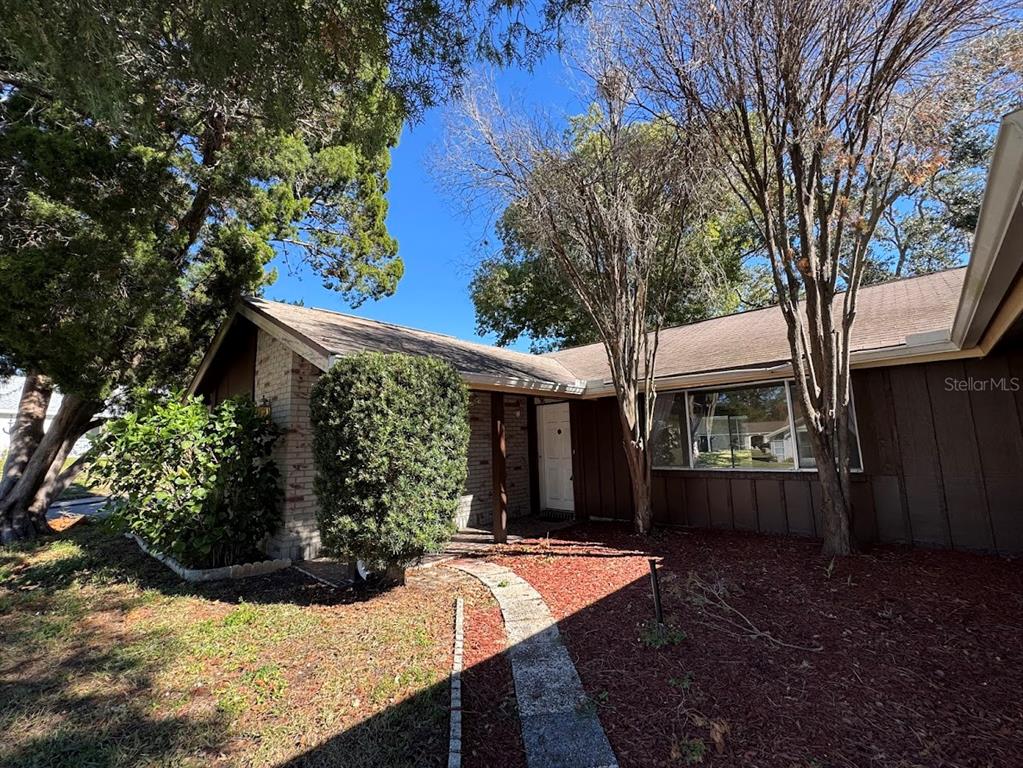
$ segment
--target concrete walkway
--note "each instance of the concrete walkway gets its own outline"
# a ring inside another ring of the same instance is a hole
[[[498,546],[494,543],[492,530],[468,527],[459,530],[451,539],[442,551],[425,556],[416,567],[432,567],[459,558],[483,555]],[[506,544],[513,545],[529,539],[545,538],[553,532],[575,525],[575,520],[546,520],[530,516],[509,521]]]
[[[489,588],[499,603],[504,620],[528,768],[617,768],[617,761],[591,703],[586,696],[573,663],[562,641],[556,624],[547,606],[535,589],[508,568],[481,560],[453,562],[447,565],[473,575]]]

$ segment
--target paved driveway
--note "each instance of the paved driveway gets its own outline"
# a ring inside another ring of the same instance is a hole
[[[54,503],[47,512],[47,518],[52,519],[65,515],[83,515],[98,519],[108,516],[109,512],[106,508],[107,496],[92,496],[80,499],[61,501]]]

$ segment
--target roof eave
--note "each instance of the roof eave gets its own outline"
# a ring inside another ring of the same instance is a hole
[[[960,349],[947,339],[947,332],[937,331],[932,334],[918,334],[908,337],[906,343],[885,347],[855,351],[850,354],[851,366],[855,369],[878,367],[886,367],[982,356],[986,353],[979,347]],[[718,386],[728,386],[792,378],[795,374],[790,362],[782,361],[774,364],[739,368],[660,376],[655,379],[655,388],[660,391]],[[606,380],[590,380],[582,396],[587,399],[614,395],[614,386]]]
[[[1023,191],[1023,109],[1004,116],[998,131],[966,276],[951,331],[951,341],[960,349],[972,348],[979,344],[1023,265],[1023,242],[1008,243],[1006,238],[1014,218],[1020,214],[1020,202]]]
[[[463,380],[470,389],[514,393],[540,395],[582,396],[586,390],[585,382],[577,381],[571,383],[555,382],[524,377],[508,376],[499,376],[483,374],[472,374],[464,372],[460,374]]]

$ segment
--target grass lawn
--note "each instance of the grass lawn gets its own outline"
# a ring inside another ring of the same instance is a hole
[[[952,552],[880,548],[831,564],[820,556],[818,542],[731,533],[667,531],[641,538],[618,526],[592,524],[559,532],[559,538],[527,544],[494,559],[525,577],[547,601],[623,768],[691,765],[803,767],[1023,766],[1023,564],[993,557]],[[657,557],[668,632],[655,631],[647,557]]]
[[[779,460],[771,454],[766,454],[758,450],[754,451],[750,449],[737,449],[733,451],[729,449],[715,451],[699,453],[696,466],[714,468],[755,468],[780,469],[791,468],[794,464],[792,459]]]
[[[342,766],[426,766],[446,764],[448,724],[447,710],[454,596],[461,593],[469,610],[492,609],[489,597],[475,580],[443,569],[441,575],[411,572],[408,587],[370,596],[331,590],[290,571],[221,585],[187,586],[128,542],[96,525],[76,526],[58,538],[20,549],[0,550],[0,731],[0,765],[7,766]]]

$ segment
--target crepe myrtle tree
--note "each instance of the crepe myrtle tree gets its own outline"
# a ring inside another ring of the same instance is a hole
[[[700,116],[733,189],[758,226],[770,265],[779,307],[785,319],[799,404],[803,411],[823,493],[823,549],[826,556],[850,553],[850,346],[859,293],[871,245],[884,214],[899,195],[903,180],[926,176],[940,160],[939,126],[943,115],[941,64],[948,52],[982,30],[991,19],[990,8],[979,0],[887,0],[870,4],[855,0],[725,0],[711,4],[695,0],[645,0],[625,12],[626,56],[641,83],[641,100],[656,112]]]
[[[258,291],[271,277],[264,269],[277,251],[304,261],[352,303],[393,293],[403,270],[396,243],[385,228],[388,157],[403,124],[449,94],[477,56],[500,62],[534,58],[557,34],[560,21],[583,6],[578,0],[543,1],[535,26],[519,21],[520,3],[374,0],[254,3],[225,0],[157,5],[131,0],[0,0],[0,282],[4,287],[5,311],[0,314],[0,368],[25,372],[27,384],[0,490],[0,537],[5,542],[46,531],[45,509],[82,464],[64,467],[69,449],[111,398],[141,388],[167,390],[183,384],[218,325],[241,294]],[[66,395],[52,425],[43,436],[46,401],[55,386]]]
[[[692,238],[705,218],[705,203],[713,197],[708,184],[708,165],[702,135],[677,121],[635,119],[628,106],[631,84],[628,72],[597,50],[587,67],[592,74],[593,105],[588,113],[559,126],[539,116],[520,114],[502,106],[494,96],[477,89],[463,100],[448,137],[447,166],[453,172],[446,179],[454,190],[473,192],[499,213],[513,210],[517,231],[553,268],[564,289],[573,293],[604,348],[617,398],[633,498],[636,531],[647,533],[652,523],[650,433],[655,402],[654,375],[660,329],[680,290],[696,295],[695,287],[711,282],[703,249],[693,246]]]

